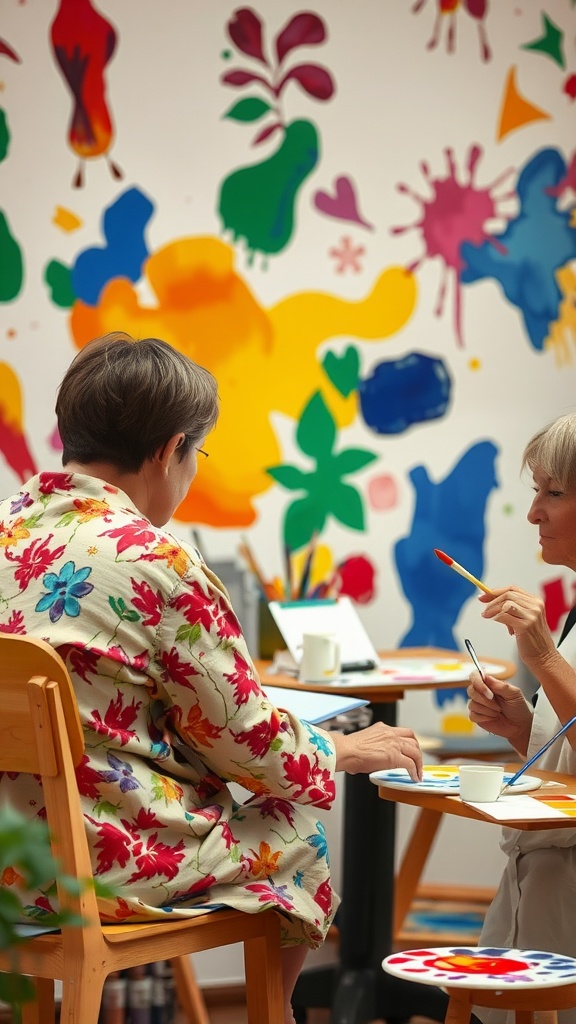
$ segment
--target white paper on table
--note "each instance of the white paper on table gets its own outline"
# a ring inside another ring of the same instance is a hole
[[[304,721],[315,725],[368,704],[367,699],[348,697],[337,694],[332,694],[272,686],[262,683],[262,687],[268,698],[276,707],[285,709]]]
[[[467,804],[499,821],[528,820],[549,820],[567,817],[567,814],[560,809],[551,806],[542,799],[535,799],[530,794],[520,795],[514,796],[504,796],[496,802],[467,802]],[[549,785],[546,789],[546,795],[551,800],[565,800],[573,806],[576,814],[576,799],[570,794],[561,793],[553,794],[553,787]],[[576,828],[576,816],[574,820]]]

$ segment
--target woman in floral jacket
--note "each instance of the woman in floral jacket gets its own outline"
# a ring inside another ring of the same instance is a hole
[[[218,411],[216,383],[212,375],[158,339],[138,341],[118,332],[92,342],[74,359],[60,387],[56,409],[63,446],[63,471],[39,473],[16,495],[0,503],[0,631],[42,637],[62,654],[73,681],[86,739],[86,754],[77,774],[95,873],[117,895],[100,901],[102,915],[111,920],[166,915],[190,915],[211,904],[226,904],[251,914],[272,906],[282,918],[286,1020],[292,1021],[289,999],[307,949],[321,945],[339,901],[332,891],[324,831],[313,810],[330,807],[335,793],[334,773],[404,766],[417,779],[422,758],[412,731],[379,724],[348,736],[323,732],[274,707],[262,691],[226,590],[193,549],[163,529],[191,485],[206,436],[215,425]],[[33,777],[1,778],[0,800],[42,816],[42,788]],[[52,890],[28,894],[28,913],[38,917],[52,909]],[[239,805],[228,783],[235,781],[254,795]],[[18,881],[5,873],[4,884]]]

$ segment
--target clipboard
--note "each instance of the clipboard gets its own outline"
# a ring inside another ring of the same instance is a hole
[[[339,640],[342,663],[372,662],[377,666],[380,660],[377,652],[364,627],[356,610],[349,597],[340,597],[333,599],[315,599],[287,602],[275,601],[269,602],[269,608],[292,657],[298,665],[301,660],[301,646],[304,633],[325,633],[334,634]]]

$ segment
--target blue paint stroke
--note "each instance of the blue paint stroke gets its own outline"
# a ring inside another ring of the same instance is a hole
[[[539,151],[526,165],[518,178],[517,187],[520,209],[517,218],[511,220],[502,234],[493,236],[500,245],[497,249],[490,241],[478,247],[464,242],[460,251],[466,263],[460,279],[464,285],[490,276],[499,282],[508,300],[521,311],[531,344],[537,350],[542,350],[552,322],[558,319],[562,295],[556,280],[556,272],[576,257],[576,231],[570,225],[571,212],[557,210],[555,197],[547,191],[560,183],[566,173],[566,163],[558,150],[547,148]]]
[[[415,508],[410,533],[395,544],[394,555],[403,591],[412,608],[413,622],[398,646],[433,646],[456,650],[460,649],[453,631],[465,602],[479,592],[474,586],[439,560],[434,553],[434,547],[444,551],[481,580],[484,567],[483,548],[485,537],[485,519],[487,500],[491,491],[498,486],[495,470],[495,461],[498,450],[492,442],[482,441],[469,448],[449,475],[437,485],[430,481],[426,468],[420,464],[408,474],[416,492]],[[439,706],[466,691],[460,688],[435,690],[434,697]]]
[[[399,434],[414,424],[440,418],[445,415],[451,397],[451,379],[443,361],[414,351],[401,359],[385,361],[377,365],[372,375],[361,382],[358,388],[362,414],[367,426],[379,434]]]
[[[107,244],[89,248],[80,253],[72,269],[72,286],[76,297],[92,307],[96,305],[106,284],[114,278],[126,278],[134,283],[141,278],[143,263],[150,254],[144,238],[145,227],[152,215],[154,208],[153,204],[139,189],[134,187],[124,192],[105,212],[103,218],[103,233]]]

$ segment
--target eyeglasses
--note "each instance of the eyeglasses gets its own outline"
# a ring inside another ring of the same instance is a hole
[[[202,455],[206,458],[210,457],[209,456],[209,453],[206,451],[202,449],[197,447],[196,449],[198,453]]]

